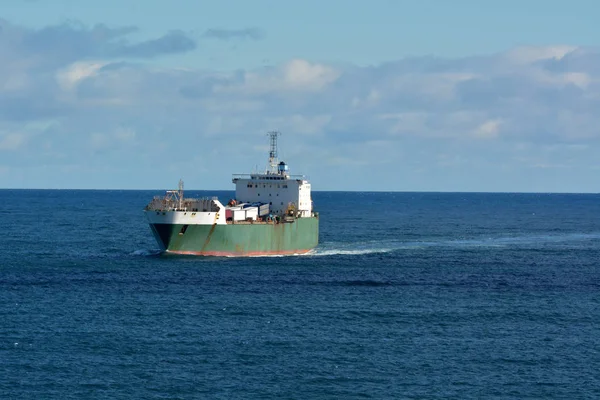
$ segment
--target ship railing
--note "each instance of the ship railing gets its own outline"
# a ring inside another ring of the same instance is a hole
[[[232,179],[262,180],[264,179],[269,180],[269,178],[279,178],[273,180],[284,180],[288,179],[290,180],[307,179],[306,175],[300,174],[290,175],[268,174],[258,173],[256,174],[232,174]]]
[[[151,211],[159,211],[164,212],[168,211],[185,212],[219,212],[220,209],[215,207],[208,209],[203,209],[195,207],[179,207],[170,205],[164,206],[165,205],[155,206],[150,205],[146,207],[146,210]]]
[[[183,200],[188,201],[200,201],[205,200],[203,201],[210,200],[218,200],[218,196],[203,196],[205,197],[195,198],[186,198]],[[165,196],[159,196],[157,195],[153,197],[153,200],[161,200],[165,199]]]
[[[155,196],[151,202],[146,207],[147,210],[174,211],[204,211],[205,208],[209,211],[218,211],[216,204],[205,204],[219,199],[215,196],[210,197],[194,198],[187,198],[180,201],[170,198],[158,196]]]

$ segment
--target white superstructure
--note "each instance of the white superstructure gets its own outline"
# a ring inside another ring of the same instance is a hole
[[[277,155],[277,140],[278,132],[269,132],[271,147],[269,155],[269,168],[264,173],[242,174],[234,174],[232,181],[236,186],[236,201],[244,203],[266,203],[270,205],[270,211],[274,215],[288,214],[292,213],[298,217],[312,217],[311,185],[304,175],[289,175],[288,166],[284,161],[278,162]]]
[[[151,224],[174,224],[183,226],[180,233],[184,234],[188,225],[220,225],[244,223],[268,223],[283,217],[301,218],[314,216],[311,195],[311,186],[308,180],[302,175],[289,175],[287,163],[277,160],[277,140],[278,132],[270,132],[271,146],[269,157],[269,166],[264,173],[242,174],[233,174],[233,182],[236,186],[236,198],[231,200],[227,205],[223,205],[216,197],[208,198],[184,198],[183,181],[180,181],[178,190],[168,190],[164,197],[156,196],[145,208],[147,218]]]
[[[183,181],[180,180],[178,190],[167,190],[165,197],[155,196],[145,209],[146,215],[151,224],[171,224],[194,225],[201,225],[226,224],[225,206],[222,205],[216,197],[208,198],[184,198],[183,187]]]

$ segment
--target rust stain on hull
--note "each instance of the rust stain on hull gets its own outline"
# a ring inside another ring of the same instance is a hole
[[[218,224],[214,223],[211,228],[208,234],[200,252],[203,252],[209,244],[212,236],[214,232],[217,225]]]

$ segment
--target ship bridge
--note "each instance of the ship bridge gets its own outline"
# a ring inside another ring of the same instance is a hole
[[[232,181],[236,186],[236,201],[254,203],[254,202],[269,203],[272,214],[286,214],[291,210],[300,217],[310,217],[312,213],[311,185],[308,179],[303,175],[290,175],[288,166],[285,162],[277,160],[277,137],[280,132],[269,132],[271,146],[269,154],[269,168],[263,173],[239,174],[233,174]]]

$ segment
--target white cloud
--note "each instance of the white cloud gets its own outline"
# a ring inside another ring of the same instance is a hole
[[[593,81],[588,74],[580,72],[571,72],[564,74],[564,80],[569,83],[571,83],[583,89],[586,89],[588,85]]]
[[[523,46],[517,47],[508,51],[503,55],[508,59],[508,61],[515,64],[530,64],[542,60],[555,59],[559,60],[569,53],[574,51],[578,48],[576,46],[560,45],[554,46]]]
[[[114,133],[114,137],[118,140],[122,142],[130,142],[134,140],[136,136],[136,134],[135,130],[131,128],[126,128],[120,127],[116,129]]]
[[[0,75],[0,92],[6,93],[11,92],[17,92],[27,90],[31,84],[31,80],[29,76],[25,73],[21,71],[17,70],[13,70],[12,73],[5,76]]]
[[[399,74],[390,82],[390,86],[381,88],[387,91],[393,90],[399,92],[409,92],[416,96],[429,99],[435,102],[450,101],[455,98],[455,91],[456,85],[462,82],[478,78],[479,76],[473,73],[454,73],[450,72],[444,73],[425,73],[419,72],[417,73]]]
[[[593,82],[593,78],[587,73],[579,72],[554,73],[539,69],[535,69],[530,72],[530,77],[542,85],[548,86],[561,87],[571,84],[583,89],[585,89]]]
[[[110,146],[111,145],[111,141],[108,135],[96,132],[94,132],[90,134],[90,141],[91,147],[95,150],[104,149]]]
[[[324,115],[306,116],[295,114],[290,116],[270,118],[265,118],[266,127],[277,127],[277,129],[284,131],[289,131],[297,133],[310,135],[322,133],[327,125],[329,124],[332,118],[330,115]]]
[[[209,136],[215,137],[219,137],[225,132],[233,132],[237,131],[244,132],[244,119],[242,118],[225,115],[218,115],[210,118],[207,123],[204,130],[199,130],[199,133]],[[219,110],[222,112],[224,110]]]
[[[213,90],[217,93],[229,93],[233,92],[242,93],[248,95],[259,95],[272,92],[279,93],[288,91],[295,92],[319,92],[339,78],[340,72],[332,67],[299,59],[295,59],[275,68],[269,68],[261,70],[245,72],[241,83],[229,83],[225,85],[216,85]]]
[[[4,150],[5,151],[13,151],[18,149],[25,143],[26,139],[25,134],[21,133],[13,132],[9,132],[11,133],[6,133],[0,136],[0,151]]]
[[[104,150],[118,148],[123,145],[135,143],[136,131],[130,128],[118,127],[113,131],[108,133],[92,132],[89,136],[89,144],[93,150]]]
[[[73,90],[79,82],[85,79],[93,76],[97,76],[99,69],[108,64],[107,62],[76,62],[57,72],[57,80],[60,86],[65,90]]]
[[[391,114],[383,114],[378,117],[384,121],[389,120],[396,121],[389,126],[388,131],[391,135],[406,134],[422,134],[427,128],[429,117],[428,113],[421,111],[412,112],[406,112]]]
[[[147,59],[174,51],[188,51],[194,47],[181,33],[134,45],[124,41],[131,28],[62,28],[70,45],[61,47],[55,29],[33,31],[9,24],[0,40],[0,133],[0,149],[20,156],[2,163],[12,168],[30,155],[29,163],[98,163],[118,166],[142,177],[156,177],[167,173],[155,163],[166,154],[177,154],[179,158],[220,165],[226,155],[235,154],[234,164],[262,145],[264,131],[275,129],[283,132],[281,146],[295,149],[287,154],[302,164],[293,167],[326,174],[330,171],[316,171],[322,160],[327,160],[333,169],[343,165],[370,182],[365,166],[383,165],[402,156],[402,162],[425,177],[443,176],[443,165],[468,171],[491,165],[502,171],[509,161],[523,168],[538,165],[596,165],[594,151],[600,141],[600,84],[600,49],[567,46],[521,47],[497,54],[451,59],[431,57],[409,58],[367,67],[328,63],[297,58],[271,67],[232,71],[209,71],[183,67],[158,67],[149,61],[132,63],[122,59]],[[397,185],[415,178],[402,172],[386,174],[385,182]],[[338,170],[323,181],[344,183]],[[33,40],[6,42],[14,35],[26,35]],[[50,125],[35,129],[31,121],[55,121]],[[230,172],[208,168],[218,179]],[[556,146],[551,158],[542,146]],[[236,164],[230,167],[241,172],[246,166]],[[96,152],[91,161],[85,149]],[[107,35],[105,41],[95,38],[100,33]]]
[[[339,72],[334,69],[334,68],[319,64],[312,64],[305,60],[297,59],[289,62],[283,67],[284,75],[283,73],[284,80],[288,87],[303,90],[320,90],[326,85],[336,80],[339,76]]]
[[[497,137],[499,133],[502,121],[498,119],[488,120],[481,124],[475,129],[474,134],[475,137],[480,138],[488,139]]]
[[[355,96],[352,100],[351,105],[355,108],[369,108],[375,106],[379,103],[381,99],[381,94],[379,90],[371,89],[368,95],[363,98],[359,96]]]

